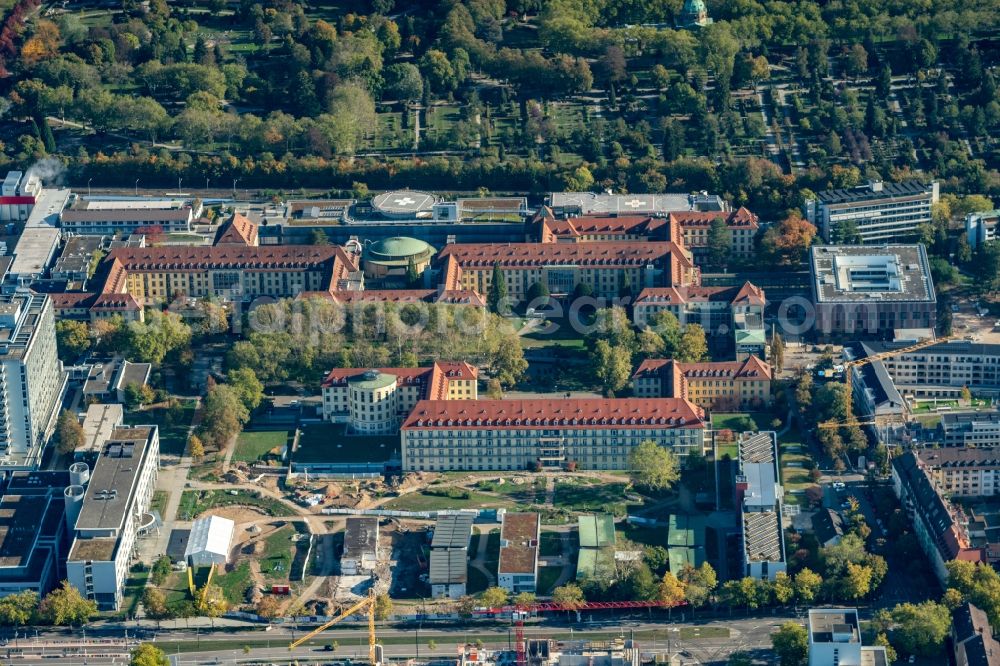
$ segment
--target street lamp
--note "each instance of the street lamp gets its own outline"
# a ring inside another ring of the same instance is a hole
[[[234,178],[233,181],[233,197],[235,200],[236,196],[236,187],[239,181],[240,180]]]
[[[89,179],[88,180],[88,197],[92,196],[91,195],[91,186],[92,178],[91,178]]]
[[[135,193],[137,197],[138,195],[138,184],[140,179],[136,179],[135,184]]]
[[[182,193],[181,192],[182,186],[182,178],[179,177],[178,180],[178,194]]]

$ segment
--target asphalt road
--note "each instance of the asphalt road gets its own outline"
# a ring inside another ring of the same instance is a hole
[[[770,634],[784,621],[797,616],[789,611],[763,617],[718,619],[702,622],[586,621],[569,626],[533,625],[525,628],[526,639],[537,638],[607,640],[617,636],[634,637],[644,652],[653,653],[683,652],[691,663],[706,663],[723,659],[736,650],[762,651],[770,648]],[[238,633],[216,630],[179,629],[159,632],[148,638],[167,653],[176,666],[270,662],[318,660],[330,663],[349,659],[355,662],[367,660],[366,630],[360,628],[333,630],[324,633],[320,644],[303,645],[291,652],[286,646],[293,636],[292,628],[277,627],[267,632]],[[379,629],[378,633],[386,658],[401,660],[417,656],[455,658],[461,645],[481,641],[486,649],[508,649],[513,643],[513,630],[508,626],[491,625],[482,627],[450,628]],[[79,635],[73,636],[60,632],[39,631],[39,636],[19,640],[20,657],[14,649],[8,663],[53,664],[57,659],[60,666],[102,666],[127,663],[127,651],[120,638],[113,643],[93,644],[93,628],[85,659]],[[334,652],[325,651],[322,645],[337,642]],[[14,648],[11,640],[0,651],[0,658],[7,656],[4,649]]]

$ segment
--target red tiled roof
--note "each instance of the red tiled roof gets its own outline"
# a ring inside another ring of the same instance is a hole
[[[377,372],[396,376],[399,385],[411,385],[421,383],[426,383],[433,373],[434,367],[398,368],[389,367],[385,368],[374,368]],[[350,379],[361,376],[370,371],[370,368],[333,368],[327,375],[322,384],[323,387],[347,385]]]
[[[670,213],[670,218],[678,223],[682,228],[707,227],[714,221],[718,219],[724,220],[729,228],[747,228],[755,231],[759,226],[757,216],[744,207],[740,207],[738,210],[728,213],[692,211],[680,211]]]
[[[418,403],[402,425],[402,429],[458,427],[474,429],[564,427],[596,427],[703,428],[704,411],[687,400],[672,398],[645,399],[625,398],[621,399],[562,399],[449,401],[441,400],[424,400]]]
[[[765,301],[764,290],[750,283],[746,282],[742,287],[681,286],[677,287],[647,288],[643,289],[636,298],[634,305],[677,304],[711,301],[734,303],[745,301],[757,305],[764,305]]]
[[[97,294],[89,292],[66,292],[62,293],[53,293],[49,294],[50,299],[54,309],[89,308],[93,303],[96,298]]]
[[[447,383],[452,380],[462,380],[477,379],[479,370],[467,363],[459,361],[436,361],[432,367],[402,368],[376,368],[378,372],[396,376],[399,384],[404,385],[422,384],[428,388],[425,396],[435,399],[443,399],[447,397]],[[358,377],[370,370],[366,368],[335,368],[328,373],[322,384],[325,387],[346,385],[351,378]]]
[[[602,242],[583,243],[539,243],[449,244],[441,252],[438,257],[443,261],[453,258],[463,267],[489,268],[496,264],[508,269],[535,269],[543,265],[569,265],[613,267],[629,267],[642,266],[670,256],[676,257],[682,265],[691,266],[690,261],[680,246],[672,242]]]
[[[239,213],[235,213],[231,219],[220,228],[218,233],[214,242],[215,245],[234,245],[253,246],[257,245],[258,233],[258,227],[250,219]]]
[[[137,300],[132,295],[125,293],[102,293],[97,296],[92,307],[93,309],[104,310],[115,310],[136,311],[142,309]]]
[[[670,359],[645,359],[633,374],[632,379],[662,376],[667,372],[670,364],[674,364],[686,378],[710,378],[715,377],[731,379],[735,378],[754,379],[771,379],[772,374],[770,365],[755,356],[751,355],[743,361],[683,363]]]
[[[113,261],[118,260],[127,271],[186,271],[202,271],[208,269],[287,270],[319,267],[326,263],[339,263],[352,270],[358,270],[353,258],[338,246],[276,245],[268,245],[259,247],[237,246],[165,246],[116,248],[109,253],[107,260]]]

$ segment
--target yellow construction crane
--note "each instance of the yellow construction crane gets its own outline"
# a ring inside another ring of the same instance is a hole
[[[369,666],[378,666],[376,658],[375,611],[377,596],[373,588],[367,597],[343,611],[339,615],[298,639],[289,644],[290,651],[334,625],[362,610],[365,610],[368,621],[369,649]]]
[[[889,358],[919,350],[933,345],[950,340],[957,336],[945,336],[940,338],[924,340],[908,346],[871,355],[864,358],[844,362],[845,402],[846,413],[844,422],[836,423],[827,423],[819,424],[818,428],[834,428],[870,425],[876,424],[876,420],[860,421],[854,417],[853,408],[853,392],[852,369]]]

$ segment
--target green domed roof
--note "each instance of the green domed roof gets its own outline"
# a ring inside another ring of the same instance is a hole
[[[703,0],[686,0],[683,11],[686,13],[697,13],[706,12],[707,8]]]
[[[435,249],[424,241],[409,237],[390,237],[371,244],[368,249],[369,257],[374,260],[391,260],[406,259],[434,253]]]

